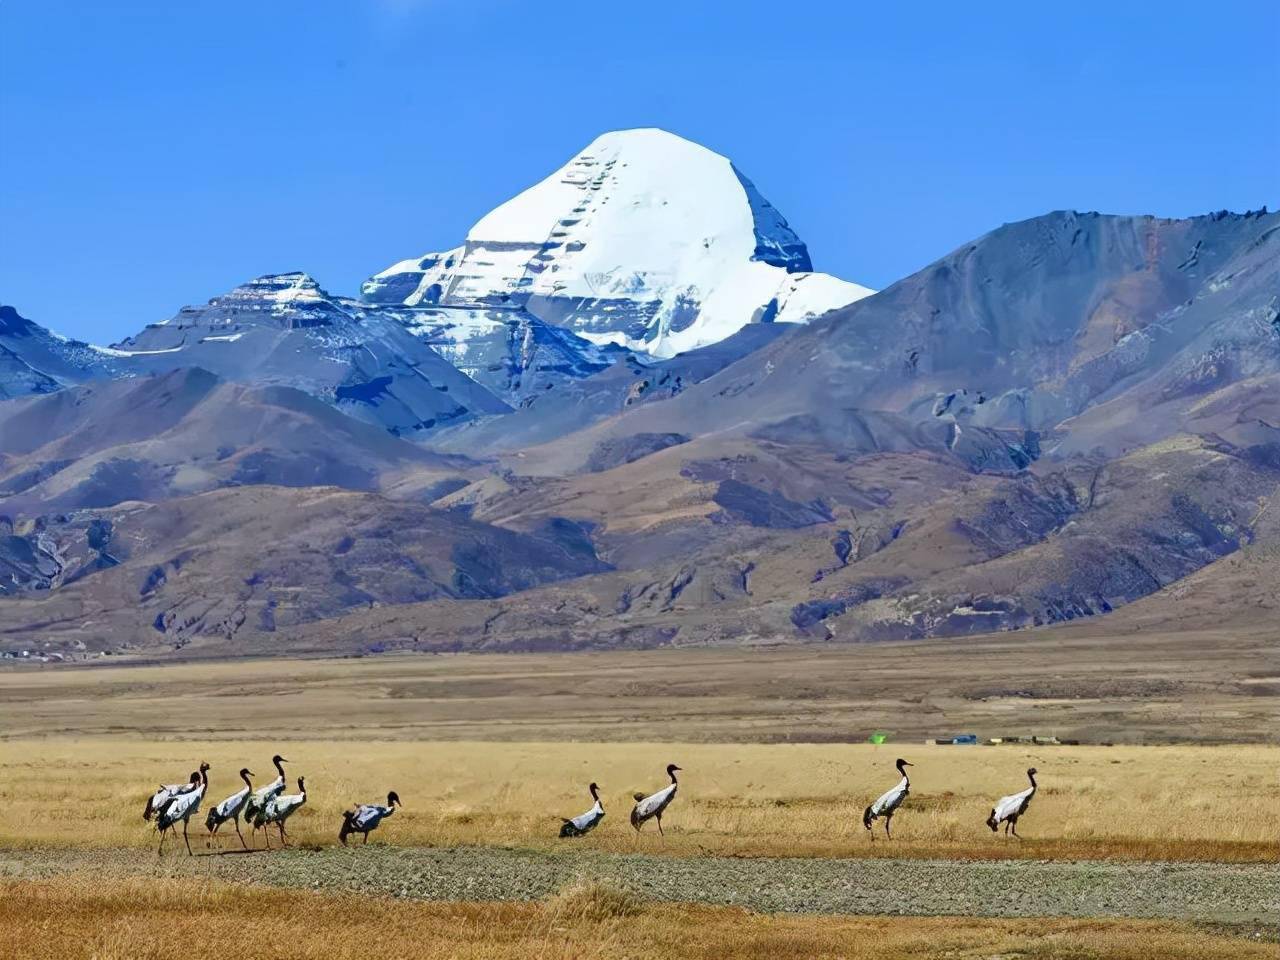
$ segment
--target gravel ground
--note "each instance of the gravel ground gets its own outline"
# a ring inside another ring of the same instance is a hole
[[[630,890],[649,899],[740,906],[763,912],[1021,917],[1042,916],[1155,918],[1255,924],[1270,929],[1280,915],[1280,864],[1257,864],[1005,861],[677,858],[573,852],[556,854],[488,848],[401,848],[374,846],[202,856],[166,855],[163,859],[139,850],[68,851],[64,850],[0,851],[0,878],[29,878],[87,871],[160,877],[200,875],[279,886],[366,892],[423,900],[518,900],[544,898],[576,880],[596,881]]]

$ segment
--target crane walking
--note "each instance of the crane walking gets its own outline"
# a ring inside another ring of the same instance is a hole
[[[662,814],[676,796],[678,785],[675,773],[682,769],[670,763],[665,769],[671,781],[668,786],[649,796],[639,793],[633,794],[636,803],[631,812],[630,819],[631,824],[638,834],[644,822],[652,818],[656,819],[660,835],[665,836],[662,829]]]
[[[168,799],[156,814],[157,829],[160,833],[160,841],[157,853],[161,854],[166,833],[171,832],[179,821],[183,824],[183,836],[189,856],[192,855],[188,834],[188,823],[191,816],[197,812],[208,787],[208,778],[207,773],[210,768],[209,763],[201,763],[199,772],[192,777],[193,788],[172,796]]]
[[[592,807],[586,812],[574,818],[562,818],[562,826],[559,834],[560,838],[580,837],[594,829],[606,815],[599,794],[599,789],[597,783],[593,782],[589,786],[589,792],[594,802]]]
[[[898,759],[895,765],[902,777],[900,782],[865,809],[863,816],[863,824],[868,831],[872,831],[872,822],[882,816],[885,821],[886,839],[891,839],[890,823],[894,814],[909,794],[910,782],[905,767],[914,765],[902,759]],[[872,840],[875,834],[871,832]]]
[[[244,782],[245,786],[209,810],[206,819],[206,826],[209,832],[209,844],[210,846],[220,826],[226,822],[232,821],[243,848],[248,848],[240,828],[240,819],[248,803],[252,791],[251,772],[246,767],[240,770],[239,775]]]
[[[149,822],[171,797],[190,791],[199,783],[199,775],[194,773],[188,782],[177,784],[161,785],[148,799],[143,812],[143,820]]]
[[[269,802],[281,794],[286,786],[286,782],[283,764],[289,761],[277,754],[271,760],[277,771],[278,775],[275,780],[250,794],[243,811],[244,820],[252,826],[252,832],[256,832],[257,828],[256,823]]]
[[[271,823],[275,823],[279,830],[281,845],[288,846],[285,821],[306,803],[307,797],[303,776],[297,779],[299,794],[279,795],[270,800],[254,819],[254,826],[264,828],[264,834],[269,849],[269,834],[266,829]]]
[[[398,794],[394,791],[389,791],[386,806],[379,804],[367,804],[359,805],[353,810],[344,811],[343,823],[338,837],[343,845],[347,845],[347,838],[350,834],[358,832],[363,834],[363,842],[367,844],[368,834],[379,826],[383,819],[391,816],[401,804]]]
[[[998,832],[999,824],[1004,823],[1006,835],[1011,832],[1014,837],[1021,839],[1017,833],[1016,826],[1019,817],[1025,813],[1037,790],[1036,775],[1038,771],[1033,767],[1026,771],[1030,784],[1029,788],[1016,794],[1001,798],[992,809],[986,823],[993,833]]]

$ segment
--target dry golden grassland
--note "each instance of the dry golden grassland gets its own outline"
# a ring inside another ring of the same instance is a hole
[[[416,903],[377,898],[246,887],[195,879],[177,885],[132,878],[105,878],[80,875],[22,883],[0,881],[0,956],[45,960],[154,960],[205,955],[340,960],[370,956],[462,960],[498,960],[502,958],[692,960],[703,958],[840,958],[874,960],[941,957],[1195,958],[1202,960],[1249,960],[1274,957],[1275,947],[1178,923],[1122,920],[976,920],[964,918],[865,918],[763,915],[727,908],[650,904],[607,888],[580,886],[538,903]]]
[[[138,732],[150,739],[195,737],[242,739],[263,736],[327,739],[774,742],[859,742],[877,728],[909,741],[968,732],[986,736],[1033,734],[1125,743],[1280,743],[1280,647],[1275,634],[1147,633],[1078,637],[1067,629],[954,640],[856,646],[807,646],[766,649],[673,649],[569,654],[385,656],[340,660],[261,660],[0,668],[0,737]]]
[[[0,846],[139,847],[156,842],[154,830],[140,819],[145,799],[158,783],[181,780],[203,760],[211,763],[210,803],[237,790],[236,771],[247,765],[264,784],[275,776],[269,760],[277,750],[289,759],[288,776],[306,775],[309,802],[288,824],[297,844],[334,844],[344,808],[355,802],[379,801],[394,788],[405,805],[374,837],[398,845],[485,845],[697,855],[1097,858],[1248,861],[1275,860],[1280,832],[1280,747],[970,747],[917,745],[549,743],[267,740],[157,742],[121,737],[0,741]],[[871,840],[860,822],[863,807],[898,780],[892,764],[898,755],[913,761],[911,795],[894,820],[894,842]],[[632,793],[660,788],[669,761],[684,767],[679,796],[665,817],[666,840],[660,840],[652,823],[638,839],[627,822]],[[1024,789],[1026,767],[1038,767],[1041,790],[1020,825],[1021,842],[993,836],[983,822],[995,798]],[[560,815],[573,816],[589,807],[586,785],[598,781],[608,816],[593,834],[569,844],[556,839]],[[204,846],[203,813],[191,830]],[[232,830],[222,842],[237,843]]]

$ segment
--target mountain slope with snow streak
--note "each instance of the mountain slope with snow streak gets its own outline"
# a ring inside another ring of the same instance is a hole
[[[378,425],[397,435],[421,436],[442,425],[473,417],[507,412],[510,407],[410,333],[397,314],[357,301],[331,296],[304,272],[262,276],[200,306],[184,307],[175,317],[149,327],[111,348],[98,348],[134,373],[160,373],[183,367],[199,367],[236,382],[296,387],[331,404],[349,415]]]
[[[501,306],[519,308],[598,344],[613,343],[664,357],[720,341],[750,322],[803,322],[871,294],[870,289],[813,271],[807,248],[782,217],[726,157],[659,129],[636,129],[603,134],[549,177],[493,210],[473,226],[462,247],[396,263],[367,281],[361,291],[369,301],[417,306]]]

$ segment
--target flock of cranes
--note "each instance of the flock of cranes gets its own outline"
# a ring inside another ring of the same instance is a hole
[[[275,823],[282,847],[287,845],[286,821],[307,802],[305,778],[297,777],[298,794],[286,794],[285,758],[277,755],[271,759],[278,776],[269,784],[254,791],[252,780],[254,774],[246,768],[238,773],[245,786],[208,810],[205,822],[211,846],[221,826],[231,821],[244,849],[250,848],[240,828],[241,818],[251,826],[251,840],[261,828],[267,850],[271,847],[268,827]],[[188,833],[188,821],[198,812],[207,793],[209,764],[203,762],[186,783],[160,786],[147,801],[143,818],[155,821],[160,837],[159,853],[163,852],[164,838],[181,823],[188,855],[192,854]],[[682,768],[670,763],[665,770],[670,783],[651,794],[636,793],[629,821],[638,835],[646,821],[655,820],[661,836],[663,814],[676,798],[679,785],[676,775]],[[344,812],[338,840],[345,846],[350,835],[360,833],[364,839],[402,805],[396,791],[389,791],[386,804],[361,804]],[[912,764],[901,758],[894,763],[902,779],[863,811],[863,824],[874,840],[873,822],[883,818],[886,839],[892,839],[890,821],[910,794],[910,779],[906,769]],[[1037,790],[1035,767],[1027,770],[1030,788],[997,800],[985,823],[995,833],[1003,823],[1006,835],[1018,837],[1016,826],[1019,818],[1025,814]],[[561,818],[560,838],[582,837],[596,828],[606,815],[597,784],[592,782],[588,789],[594,805],[584,813],[572,818]]]
[[[247,768],[241,769],[239,775],[245,786],[208,810],[205,822],[211,845],[220,827],[231,821],[243,847],[249,847],[240,828],[241,818],[252,827],[251,836],[261,829],[267,849],[271,847],[268,827],[273,824],[278,828],[281,845],[287,846],[286,821],[308,801],[304,777],[297,778],[298,794],[285,794],[286,780],[283,765],[288,760],[276,754],[272,759],[278,778],[255,791],[252,782],[253,773]],[[160,836],[158,853],[162,853],[166,834],[176,831],[177,825],[181,822],[184,840],[189,856],[191,852],[188,830],[190,818],[199,811],[207,793],[209,763],[202,763],[186,784],[162,785],[147,801],[143,815],[144,820],[154,820]]]

